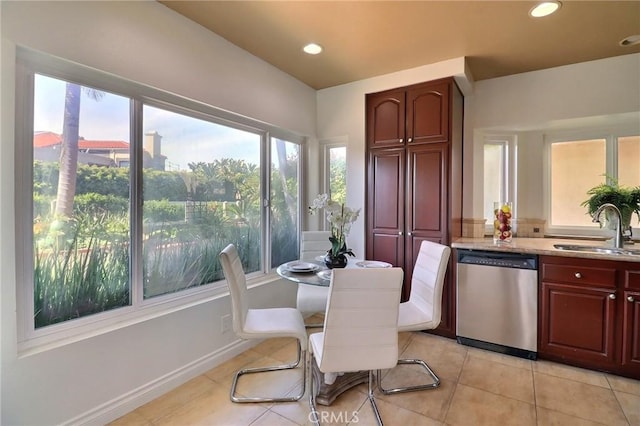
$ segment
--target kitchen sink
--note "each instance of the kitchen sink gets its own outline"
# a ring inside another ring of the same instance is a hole
[[[568,244],[554,244],[554,248],[561,250],[577,251],[586,252],[607,254],[620,255],[635,255],[640,256],[640,249],[619,248],[598,246],[591,246]]]

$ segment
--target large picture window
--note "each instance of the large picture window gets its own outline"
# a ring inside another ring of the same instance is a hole
[[[300,170],[300,138],[287,132],[166,93],[67,64],[48,66],[48,61],[27,54],[19,60],[17,80],[22,114],[17,114],[17,203],[19,226],[20,280],[21,340],[27,340],[83,318],[94,318],[117,310],[130,313],[167,300],[178,300],[198,289],[223,288],[218,253],[230,242],[237,246],[245,271],[249,277],[269,273],[272,267],[298,257]]]
[[[600,225],[593,222],[582,203],[588,198],[587,191],[600,184],[616,181],[621,185],[632,187],[640,186],[640,136],[633,134],[633,129],[626,133],[622,128],[615,131],[582,131],[572,135],[548,136],[548,154],[548,213],[549,229],[569,233],[575,232],[582,233],[588,229],[596,233]]]

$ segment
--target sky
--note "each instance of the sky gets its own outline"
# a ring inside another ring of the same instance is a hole
[[[255,134],[178,114],[150,106],[144,106],[143,125],[145,133],[156,131],[162,136],[162,146],[161,153],[167,157],[168,169],[188,170],[188,162],[212,162],[216,159],[227,158],[241,159],[249,163],[259,165],[260,151],[260,136]],[[129,98],[106,92],[100,100],[94,100],[82,92],[79,131],[80,136],[88,140],[117,140],[130,142],[129,127]],[[35,80],[34,131],[49,131],[61,134],[62,128],[65,92],[65,81],[37,75]]]

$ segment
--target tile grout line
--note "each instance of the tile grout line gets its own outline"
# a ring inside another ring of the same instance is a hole
[[[468,348],[466,348],[465,355],[461,368],[457,375],[454,383],[454,387],[453,391],[448,399],[446,404],[446,408],[444,418],[442,423],[447,426],[447,419],[449,415],[449,412],[451,408],[452,402],[458,390],[458,386],[460,385],[460,378],[465,366],[468,361],[470,354]]]
[[[614,389],[609,379],[608,375],[605,375],[605,378],[616,401],[624,417],[629,425],[631,424],[631,420],[628,416],[618,397],[618,395]],[[616,391],[622,393],[627,393],[620,391]]]
[[[531,366],[531,372],[530,370],[531,375],[533,390],[534,409],[535,413],[535,421],[536,425],[539,425],[539,419],[538,406],[537,397],[536,386],[535,371],[533,363],[529,366]]]
[[[534,371],[534,387],[535,385],[535,374],[538,374],[554,378],[554,379],[563,380],[586,386],[591,386],[591,387],[609,390],[614,398],[618,406],[620,412],[623,416],[628,426],[631,424],[614,391],[610,384],[608,377],[604,376],[608,384],[608,388],[577,380],[570,378],[559,376],[538,371]],[[589,421],[593,422],[601,424],[592,419],[586,418],[571,414],[551,408],[547,407],[539,406],[546,410],[575,418],[581,420]],[[536,402],[536,414],[538,406],[537,401]],[[535,393],[535,386],[534,391]]]

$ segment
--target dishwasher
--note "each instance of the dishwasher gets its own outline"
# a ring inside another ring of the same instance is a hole
[[[456,331],[457,341],[461,344],[534,360],[537,358],[538,263],[536,255],[461,249],[457,249],[457,320]]]

